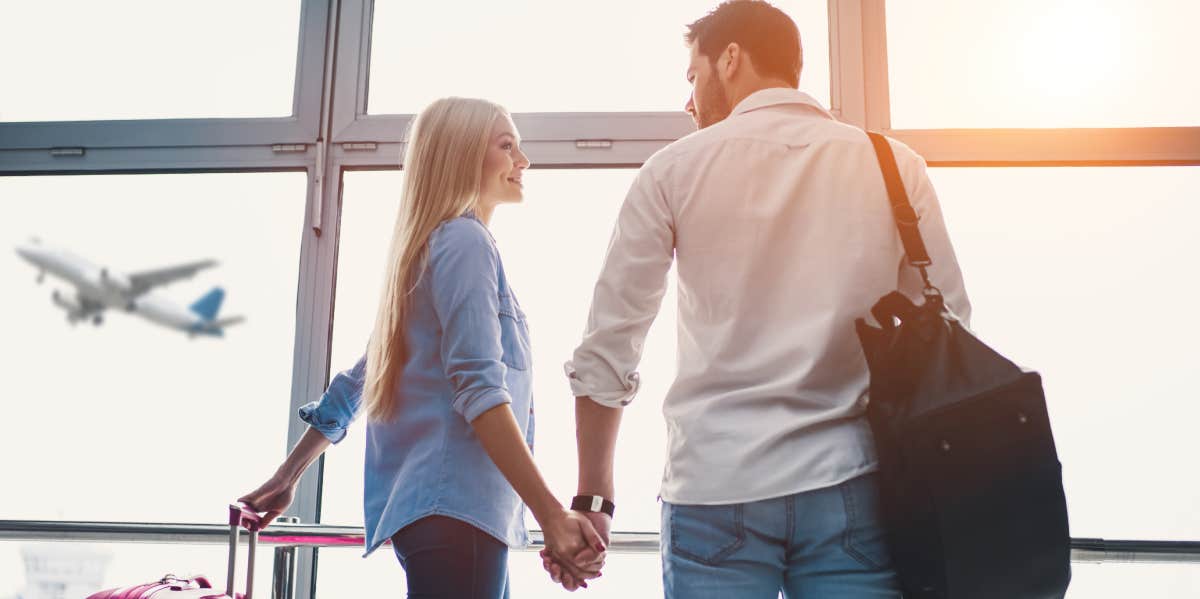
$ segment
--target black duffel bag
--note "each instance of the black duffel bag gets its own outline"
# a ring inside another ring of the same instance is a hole
[[[1008,599],[1064,597],[1070,578],[1070,539],[1061,474],[1039,374],[1016,366],[973,336],[945,306],[940,291],[930,282],[925,268],[931,264],[917,226],[917,216],[908,199],[887,139],[871,133],[907,258],[925,279],[924,303],[917,305],[899,291],[883,296],[871,310],[879,329],[858,318],[856,328],[871,373],[867,415],[877,446],[881,501],[894,561],[907,599]]]

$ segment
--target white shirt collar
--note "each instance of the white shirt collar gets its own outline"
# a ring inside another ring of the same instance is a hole
[[[820,103],[808,94],[793,88],[766,88],[755,92],[742,99],[732,110],[730,116],[736,115],[766,107],[784,104],[799,104],[811,106],[825,116],[832,119],[833,117]]]

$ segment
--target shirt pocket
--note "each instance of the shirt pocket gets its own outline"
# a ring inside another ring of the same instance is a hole
[[[499,318],[501,333],[501,341],[503,353],[502,360],[508,367],[520,370],[528,370],[530,362],[530,352],[525,315],[511,294],[500,294],[499,299]]]

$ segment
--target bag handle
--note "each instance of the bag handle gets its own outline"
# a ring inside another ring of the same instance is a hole
[[[925,293],[929,295],[941,295],[930,281],[926,267],[932,264],[919,230],[919,217],[910,202],[902,180],[889,142],[883,135],[873,132],[867,132],[874,149],[884,180],[895,223],[900,235],[909,264],[919,270],[925,285]]]

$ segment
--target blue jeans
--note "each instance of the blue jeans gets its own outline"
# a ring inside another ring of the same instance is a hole
[[[490,535],[469,524],[458,519],[435,515],[422,518],[403,528],[392,537],[394,551],[406,572],[409,599],[509,599],[507,559],[508,547]]]
[[[880,518],[875,474],[867,474],[834,486],[761,501],[726,505],[685,505],[662,503],[662,551],[664,591],[667,599],[777,599],[781,590],[787,599],[900,598],[898,578],[893,569]]]

